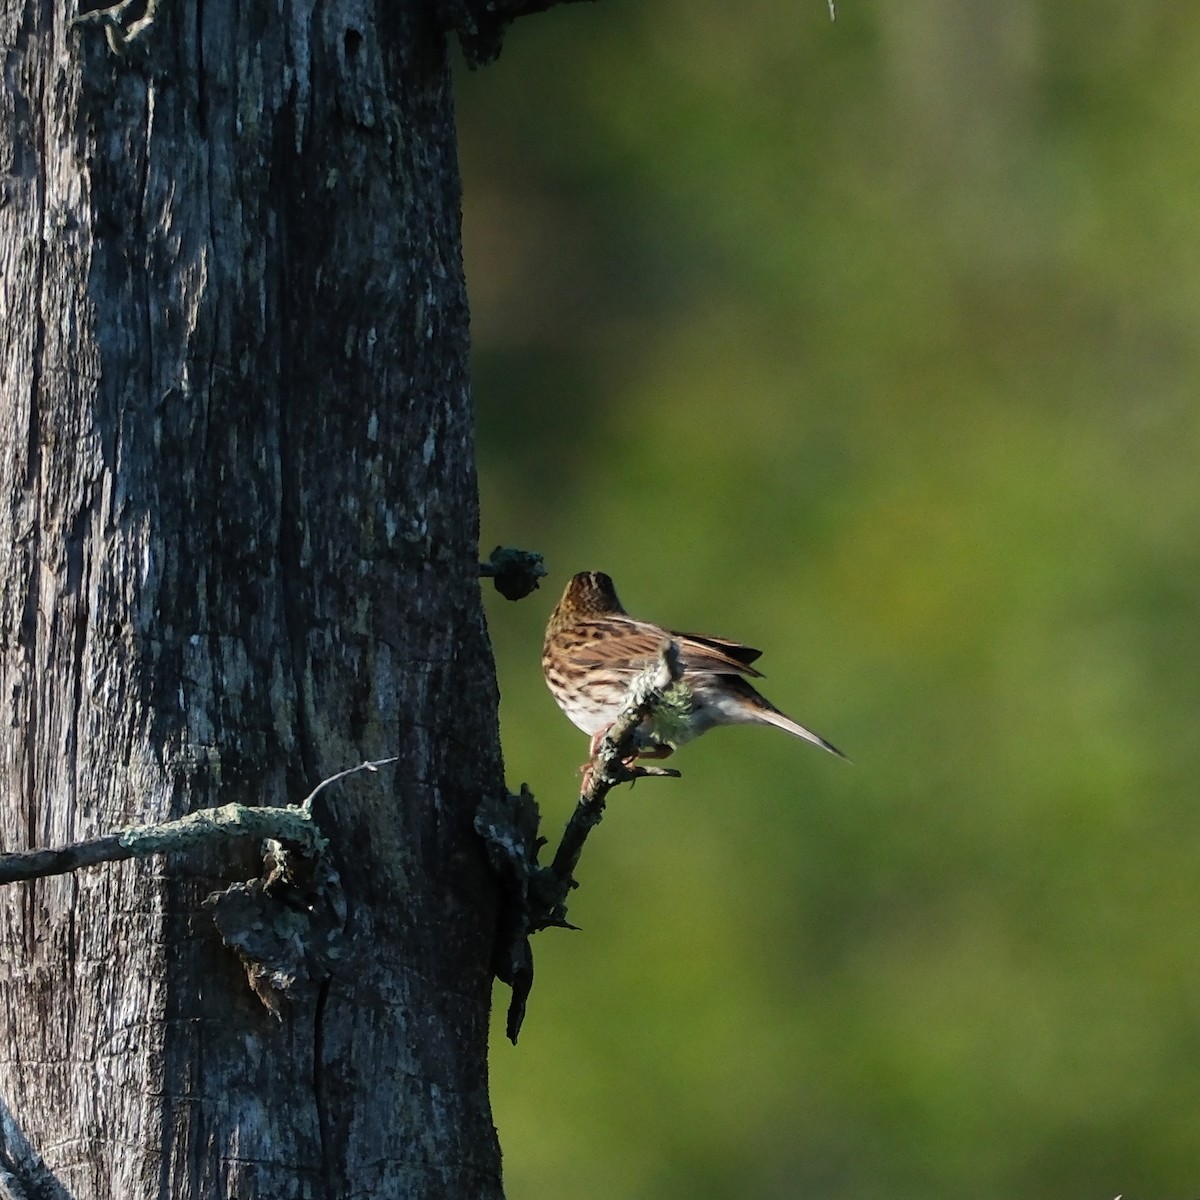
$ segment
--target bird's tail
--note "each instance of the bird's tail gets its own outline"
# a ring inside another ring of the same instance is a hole
[[[773,705],[742,677],[733,675],[721,675],[723,688],[717,689],[714,707],[720,707],[726,721],[733,723],[763,724],[772,726],[812,743],[842,759],[850,761],[837,747],[813,731],[795,721]]]
[[[842,759],[850,761],[847,756],[831,743],[815,732],[800,724],[778,710],[772,707],[759,710],[758,716],[763,723],[771,725],[812,743]]]

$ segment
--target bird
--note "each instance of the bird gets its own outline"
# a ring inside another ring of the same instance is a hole
[[[762,676],[752,665],[762,652],[731,639],[676,631],[630,616],[620,603],[611,577],[601,572],[585,571],[573,576],[548,621],[542,654],[542,667],[549,690],[561,710],[580,729],[591,736],[590,756],[594,759],[602,739],[626,703],[631,684],[674,645],[678,664],[678,681],[665,689],[666,699],[647,716],[639,726],[634,757],[664,758],[679,746],[720,725],[771,725],[842,758],[847,757],[826,739],[790,718],[762,696],[747,680]]]

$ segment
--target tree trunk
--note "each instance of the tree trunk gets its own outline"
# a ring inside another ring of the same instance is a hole
[[[2,1183],[16,1196],[223,1198],[500,1197],[499,1156],[486,1093],[486,1040],[496,896],[471,821],[480,797],[501,790],[494,676],[477,594],[477,520],[452,108],[445,41],[412,3],[164,0],[141,35],[114,54],[97,26],[70,26],[66,2],[0,0],[0,384],[0,523],[1,849],[53,845],[218,804],[298,802],[320,779],[366,758],[400,755],[397,766],[324,789],[315,809],[341,883],[325,900],[346,922],[318,956],[330,973],[298,980],[276,1019],[260,1002],[201,902],[208,894],[259,874],[261,858],[243,847],[112,864],[0,890]],[[314,936],[302,905],[283,906],[302,939]]]

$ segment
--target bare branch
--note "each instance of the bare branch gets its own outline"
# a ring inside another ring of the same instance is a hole
[[[71,1196],[55,1176],[18,1124],[4,1098],[0,1097],[0,1200],[72,1200]]]
[[[362,763],[323,780],[301,804],[284,806],[250,806],[233,803],[195,812],[173,821],[128,827],[117,832],[56,848],[0,854],[0,885],[67,872],[95,864],[182,850],[222,841],[246,839],[274,839],[297,848],[307,856],[319,853],[326,843],[311,815],[312,801],[323,788],[358,771],[372,771],[398,760],[391,758]]]
[[[509,1040],[517,1042],[533,980],[532,934],[549,927],[574,928],[567,920],[566,898],[577,884],[573,876],[588,834],[602,819],[608,792],[619,784],[645,777],[679,777],[677,770],[636,765],[637,736],[640,725],[664,699],[664,693],[681,675],[677,643],[665,637],[658,658],[634,681],[622,710],[602,741],[586,773],[583,790],[550,866],[539,866],[537,858],[544,841],[537,833],[540,817],[531,793],[524,785],[519,796],[507,795],[503,801],[487,800],[480,807],[474,821],[506,892],[493,963],[494,974],[513,989],[506,1023]]]
[[[88,866],[188,848],[215,841],[249,838],[273,838],[298,844],[313,852],[323,846],[324,841],[309,815],[297,806],[261,808],[229,803],[218,808],[201,810],[174,821],[130,827],[119,832],[52,849],[41,849],[0,855],[0,884],[64,873]]]

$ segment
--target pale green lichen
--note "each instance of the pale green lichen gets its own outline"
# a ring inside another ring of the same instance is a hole
[[[639,733],[638,740],[641,747],[664,746],[676,747],[691,738],[691,718],[693,710],[692,690],[681,680],[671,682],[667,687],[659,691],[645,725]]]
[[[165,823],[129,827],[120,832],[119,843],[141,856],[190,848],[200,842],[219,840],[231,837],[270,838],[299,845],[316,852],[324,848],[326,843],[311,816],[302,806],[254,807],[231,803],[214,808],[201,810]]]

